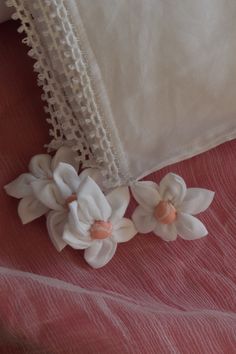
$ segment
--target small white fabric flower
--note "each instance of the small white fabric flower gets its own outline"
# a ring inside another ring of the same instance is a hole
[[[39,197],[37,198],[32,187],[32,183],[39,184],[46,190],[50,189],[54,184],[52,179],[54,170],[60,162],[64,161],[71,164],[76,168],[78,167],[76,161],[74,152],[67,147],[61,147],[57,152],[53,158],[47,154],[42,154],[36,155],[30,160],[29,167],[29,173],[22,174],[15,180],[4,187],[6,191],[10,196],[21,199],[18,206],[18,213],[23,224],[26,224],[43,215],[49,210],[49,207],[41,202]]]
[[[152,232],[166,241],[172,241],[176,239],[178,235],[186,240],[192,240],[200,238],[207,235],[207,230],[201,221],[192,215],[197,214],[206,210],[212,202],[214,196],[214,192],[205,189],[195,188],[191,188],[187,189],[184,180],[179,176],[170,172],[160,181],[159,187],[155,182],[147,181],[135,182],[131,187],[132,193],[139,205],[134,212],[132,218],[136,227],[139,232],[144,233]]]
[[[76,249],[85,249],[84,257],[88,264],[94,268],[100,268],[109,262],[113,256],[117,247],[117,243],[126,242],[133,238],[137,232],[131,220],[123,217],[129,203],[130,197],[128,187],[121,187],[114,190],[105,196],[97,184],[89,177],[82,181],[77,194],[77,201],[73,201],[69,205],[70,212],[68,222],[65,227],[63,236],[63,240],[72,247]]]

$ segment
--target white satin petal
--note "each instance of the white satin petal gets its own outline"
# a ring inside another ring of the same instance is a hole
[[[90,247],[85,250],[84,257],[87,262],[90,266],[94,268],[98,268],[102,267],[108,263],[112,258],[115,253],[117,246],[117,244],[110,239],[107,239],[103,240],[93,241],[93,242]]]
[[[67,198],[72,194],[77,192],[80,182],[81,181],[75,169],[70,165],[69,164],[60,162],[55,170],[53,174],[53,177],[57,186],[60,191],[62,196],[65,200]]]
[[[75,234],[75,233],[71,231],[69,225],[67,224],[64,229],[63,236],[63,240],[74,249],[85,249],[91,246],[91,241],[89,240],[83,239],[79,234]]]
[[[186,194],[186,186],[185,182],[182,177],[172,173],[168,173],[161,181],[159,187],[159,191],[161,195],[163,200],[167,200],[171,201],[174,205],[174,206],[178,207],[184,198]]]
[[[138,232],[143,233],[148,233],[154,230],[155,226],[157,222],[154,216],[153,217],[153,212],[150,212],[145,209],[141,206],[138,206],[135,210],[132,216],[132,219]]]
[[[81,182],[79,190],[77,194],[78,204],[79,211],[84,215],[83,219],[87,221],[87,223],[93,223],[91,222],[101,220],[106,221],[110,218],[112,210],[106,198],[97,184],[89,177]]]
[[[177,233],[175,225],[173,224],[166,225],[166,224],[157,223],[154,230],[154,234],[158,236],[165,241],[167,241],[167,242],[176,240],[177,236]]]
[[[13,181],[5,186],[4,187],[5,190],[7,194],[13,197],[18,198],[23,198],[32,194],[31,182],[36,180],[36,179],[32,174],[28,173],[23,173],[25,174],[22,174],[17,178]]]
[[[123,217],[125,213],[129,203],[130,199],[130,195],[128,187],[120,187],[115,189],[107,195],[106,194],[106,199],[107,199],[111,207],[112,211],[111,217],[110,217],[109,221],[115,224],[115,223]]]
[[[69,204],[69,209],[68,222],[70,229],[71,230],[72,230],[84,237],[88,237],[89,235],[89,230],[91,226],[90,224],[85,224],[78,213],[78,203],[75,201]]]
[[[209,207],[213,200],[215,193],[212,191],[206,189],[196,188],[188,188],[187,191],[186,195],[180,207],[180,209],[182,212],[194,215],[204,211]]]
[[[113,224],[112,239],[117,243],[119,243],[126,242],[132,239],[137,233],[137,231],[132,221],[126,218],[122,218],[122,219],[118,221],[114,226]]]
[[[52,177],[51,162],[51,156],[47,154],[40,154],[32,157],[29,164],[29,170],[32,174],[38,178],[50,178]]]
[[[62,237],[63,237],[64,228],[67,221],[67,217],[68,215],[66,211],[50,211],[47,215],[47,227],[48,233],[52,242],[54,246],[60,253],[66,245],[66,244]]]
[[[78,172],[79,164],[77,157],[78,157],[77,153],[70,148],[65,146],[63,146],[59,148],[56,153],[52,160],[51,166],[52,170],[55,170],[57,166],[58,166],[60,162],[63,162],[68,164],[75,168],[76,172],[77,170]]]
[[[178,235],[182,238],[186,240],[192,240],[200,238],[205,236],[208,234],[207,230],[201,221],[194,217],[194,216],[183,213],[179,213],[178,215],[175,223]]]
[[[20,200],[19,204],[18,205],[18,214],[23,224],[26,224],[40,217],[46,213],[47,213],[48,209],[48,208],[39,201],[32,195],[33,196],[28,196]]]
[[[158,187],[157,184],[151,181],[143,181],[139,182],[134,182],[131,186],[131,191],[133,195],[133,196],[138,203],[140,205],[144,208],[151,211],[160,201],[161,197],[158,191]]]
[[[87,168],[81,172],[79,176],[82,179],[80,180],[87,178],[85,177],[89,177],[93,179],[103,191],[104,187],[103,186],[104,178],[101,173],[101,170],[94,168]]]
[[[35,195],[38,200],[50,209],[55,210],[61,210],[63,209],[64,201],[60,194],[60,193],[57,186],[56,186],[54,182],[50,182],[46,180],[37,180],[31,183],[32,187],[32,188]]]

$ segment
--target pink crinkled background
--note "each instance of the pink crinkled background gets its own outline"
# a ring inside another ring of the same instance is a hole
[[[40,89],[36,87],[36,81],[32,69],[32,62],[26,55],[26,48],[20,42],[20,36],[16,34],[16,23],[8,22],[0,26],[0,96],[1,100],[0,111],[0,186],[0,353],[122,353],[187,353],[215,353],[236,353],[236,145],[235,141],[228,142],[206,153],[164,169],[147,178],[157,182],[169,171],[179,174],[186,180],[188,186],[208,188],[217,192],[211,208],[198,217],[207,225],[209,232],[208,237],[192,242],[180,240],[167,244],[154,235],[138,236],[126,244],[119,245],[116,255],[108,265],[98,270],[91,269],[83,259],[83,252],[67,248],[60,255],[50,243],[43,218],[23,227],[16,213],[17,201],[4,193],[2,186],[26,170],[30,156],[44,151],[42,147],[48,140],[47,133],[48,129],[40,98]],[[135,207],[134,201],[129,209],[129,215]]]

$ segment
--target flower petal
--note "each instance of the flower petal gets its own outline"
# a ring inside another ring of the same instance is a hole
[[[31,185],[34,193],[37,199],[46,206],[50,209],[55,210],[62,210],[63,208],[64,201],[60,194],[58,188],[54,182],[51,182],[47,180],[39,180],[41,179],[34,181]]]
[[[93,179],[103,191],[104,189],[103,184],[104,178],[101,172],[101,170],[94,168],[87,168],[81,172],[79,176],[82,179],[80,180],[87,178],[85,177],[89,177]]]
[[[71,231],[81,235],[83,237],[89,237],[89,230],[91,225],[89,224],[84,223],[83,219],[80,216],[78,212],[78,203],[75,201],[69,204],[69,212],[70,210],[68,217],[68,224]]]
[[[184,198],[186,193],[186,186],[185,182],[182,177],[172,173],[169,173],[162,179],[160,183],[159,190],[163,200],[168,200],[173,203],[175,207],[178,207]]]
[[[69,164],[60,162],[55,170],[53,174],[54,179],[57,186],[60,191],[62,196],[65,200],[67,198],[72,194],[77,192],[79,185],[81,181],[75,169],[70,165]]]
[[[67,217],[68,215],[66,211],[50,211],[47,215],[47,229],[51,240],[55,248],[60,252],[66,245],[66,244],[62,237],[63,237],[64,228],[67,221]]]
[[[113,240],[117,243],[126,242],[130,240],[137,234],[137,230],[136,230],[134,225],[132,221],[126,218],[122,218],[118,223],[113,226],[112,237]]]
[[[40,155],[35,155],[35,156],[31,158],[29,165],[29,170],[35,177],[40,178],[50,178],[52,177],[51,164],[51,156],[47,154],[38,154]]]
[[[47,213],[48,209],[46,206],[45,206],[33,196],[28,196],[22,199],[21,199],[18,205],[18,214],[23,224],[26,224],[40,217],[46,213]]]
[[[188,188],[187,191],[186,195],[180,207],[180,209],[182,212],[194,215],[204,211],[209,207],[214,197],[215,193],[212,191],[206,189],[196,188]]]
[[[77,234],[71,231],[69,225],[67,224],[64,229],[63,236],[63,240],[74,249],[85,249],[89,247],[90,247],[92,241],[84,239]]]
[[[98,268],[102,267],[108,263],[112,258],[115,253],[117,246],[117,244],[110,239],[104,239],[106,240],[93,241],[93,242],[90,247],[85,250],[84,257],[87,262],[90,266],[94,268]]]
[[[155,228],[154,230],[154,234],[158,236],[165,241],[172,241],[176,240],[177,236],[177,233],[176,228],[174,224],[168,224],[170,225],[165,224],[157,223]]]
[[[148,233],[154,230],[154,229],[156,225],[157,221],[154,216],[153,213],[148,211],[141,206],[138,206],[135,210],[132,216],[132,219],[138,232],[143,233]]]
[[[79,164],[77,157],[78,157],[77,153],[70,148],[66,146],[63,146],[59,148],[56,153],[52,160],[51,167],[52,171],[56,169],[60,162],[63,162],[68,164],[75,168],[76,172],[77,170],[78,172]]]
[[[112,210],[105,196],[102,192],[98,185],[89,177],[81,182],[77,195],[78,203],[78,208],[82,215],[84,215],[84,219],[89,223],[93,223],[91,222],[101,220],[106,221],[110,218]]]
[[[31,182],[36,180],[36,179],[32,174],[28,173],[23,173],[25,174],[22,174],[17,178],[13,181],[5,186],[4,187],[5,190],[7,194],[13,197],[18,198],[23,198],[32,194]]]
[[[200,238],[205,236],[208,234],[207,230],[201,221],[194,217],[194,216],[183,213],[179,213],[178,215],[175,223],[178,235],[182,238],[186,240],[192,240]]]
[[[107,195],[106,196],[107,199],[110,205],[112,210],[112,214],[109,220],[110,222],[115,223],[123,217],[125,213],[129,203],[130,199],[130,195],[128,187],[120,187],[115,189]]]
[[[161,198],[159,193],[157,184],[151,181],[142,181],[140,182],[135,182],[131,185],[131,189],[133,196],[138,203],[139,204],[144,208],[148,210],[151,210],[160,202]]]

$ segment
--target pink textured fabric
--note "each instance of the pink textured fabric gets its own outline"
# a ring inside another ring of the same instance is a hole
[[[5,195],[2,186],[24,171],[31,156],[42,151],[42,146],[47,140],[47,128],[40,98],[40,90],[36,87],[35,78],[31,70],[31,61],[25,56],[26,48],[22,46],[15,32],[15,24],[9,23],[0,26],[0,98],[0,129],[1,133],[0,146],[0,203],[0,353],[114,353],[162,353],[207,353],[236,353],[236,191],[236,142],[229,142],[199,156],[164,169],[147,178],[157,182],[169,171],[179,174],[186,180],[188,186],[208,188],[216,191],[216,197],[210,209],[198,217],[208,226],[209,236],[200,240],[189,242],[181,240],[167,244],[154,235],[138,236],[128,243],[119,245],[116,255],[106,267],[98,270],[91,269],[83,259],[83,252],[67,248],[59,254],[53,247],[48,238],[44,218],[22,227],[16,212],[17,201]],[[129,214],[134,210],[134,201],[129,209]]]

